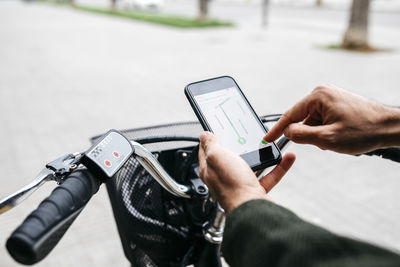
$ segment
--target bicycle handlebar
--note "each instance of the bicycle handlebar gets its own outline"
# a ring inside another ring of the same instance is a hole
[[[377,156],[397,162],[400,162],[400,147],[392,147],[390,148],[383,149],[379,149],[363,154],[370,156]]]
[[[59,186],[54,189],[49,197],[42,201],[36,210],[31,213],[19,227],[15,230],[7,241],[6,246],[10,254],[17,262],[28,265],[36,263],[42,259],[53,249],[93,195],[97,192],[101,183],[98,179],[92,176],[89,171],[85,169],[81,169],[74,172]]]
[[[69,175],[61,185],[55,188],[49,197],[42,201],[36,210],[31,213],[19,227],[15,230],[7,241],[6,246],[11,256],[19,263],[30,265],[38,262],[48,255],[50,251],[54,248],[90,199],[99,189],[101,183],[100,179],[95,178],[87,169],[79,169]],[[134,149],[136,158],[151,175],[168,191],[173,195],[185,198],[190,198],[191,187],[177,183],[174,179],[172,179],[160,164],[154,157],[152,153],[146,149],[140,144],[131,140],[130,142]],[[397,161],[400,159],[400,148],[393,148],[391,149],[381,150],[368,153],[370,155],[377,155]],[[281,150],[288,146],[289,140],[283,137],[276,143]]]

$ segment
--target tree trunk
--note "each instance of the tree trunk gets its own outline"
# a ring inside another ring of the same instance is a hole
[[[268,18],[269,4],[269,0],[262,0],[262,26],[265,27],[267,26]]]
[[[117,0],[111,0],[111,8],[112,10],[116,10],[117,8],[116,4]]]
[[[348,49],[361,49],[369,47],[368,38],[368,20],[369,16],[370,0],[353,0],[349,24],[347,31],[345,33],[342,44],[342,47]]]
[[[319,7],[322,6],[323,3],[322,0],[316,0],[315,5]]]
[[[199,0],[199,15],[198,19],[201,20],[206,20],[208,16],[208,1],[210,0]]]

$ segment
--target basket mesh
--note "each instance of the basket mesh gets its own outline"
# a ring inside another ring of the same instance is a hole
[[[191,225],[185,207],[184,199],[174,197],[163,189],[136,160],[132,157],[116,175],[113,179],[109,180],[106,185],[123,247],[126,256],[134,267],[183,266],[182,260],[187,252],[196,240],[193,236],[195,232]],[[150,127],[122,131],[128,139],[138,140],[151,137],[176,136],[183,136],[197,138],[203,130],[199,122],[187,122]],[[163,166],[172,177],[183,177],[176,168],[182,159],[177,157],[176,150],[184,148],[193,148],[198,142],[178,141],[172,142],[160,142],[145,144],[146,148],[153,152]],[[98,137],[92,137],[92,142],[96,141]],[[182,183],[186,181],[177,180]]]
[[[133,156],[116,175],[113,179],[107,182],[107,188],[125,254],[133,266],[138,267],[144,266],[148,267],[163,266],[181,266],[180,262],[193,243],[193,232],[185,210],[184,199],[178,198],[165,191],[138,162]],[[199,123],[191,122],[122,131],[128,139],[135,139],[152,136],[179,135],[198,137],[202,129]],[[146,148],[150,149],[173,178],[174,176],[171,170],[177,160],[175,151],[180,148],[192,147],[198,143],[183,141],[176,141],[145,144]]]
[[[199,122],[185,122],[183,123],[179,123],[150,127],[128,130],[121,131],[126,135],[126,137],[133,140],[147,137],[158,136],[186,136],[196,138],[198,138],[200,134],[203,130]],[[146,144],[144,146],[151,151],[162,151],[170,149],[175,149],[189,146],[190,145],[196,145],[197,143],[190,142],[184,141],[175,141],[173,142],[160,142],[156,143]]]

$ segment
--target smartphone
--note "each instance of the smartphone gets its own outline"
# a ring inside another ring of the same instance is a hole
[[[267,129],[259,118],[234,79],[228,76],[225,76],[192,83],[185,87],[185,93],[195,113],[204,129],[213,133],[220,139],[223,147],[236,153],[244,159],[254,171],[262,169],[279,163],[281,159],[281,154],[275,143],[268,143],[263,140],[263,136],[267,133]]]

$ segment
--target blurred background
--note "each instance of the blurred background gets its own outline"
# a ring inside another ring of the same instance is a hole
[[[2,0],[0,4],[0,158],[0,198],[7,196],[29,182],[46,163],[64,154],[87,149],[90,145],[89,138],[113,128],[123,129],[196,119],[183,93],[184,86],[191,82],[223,75],[234,77],[259,115],[283,112],[321,83],[332,83],[387,105],[398,106],[400,102],[400,2],[395,0],[276,0],[118,0],[28,1]],[[400,251],[400,197],[398,193],[400,186],[399,165],[379,158],[349,156],[322,151],[315,147],[292,144],[288,149],[297,153],[297,162],[284,179],[271,193],[273,199],[305,219],[341,234],[364,240],[396,251]],[[104,186],[87,206],[52,253],[36,266],[130,266],[124,256]],[[5,243],[9,235],[57,184],[49,182],[19,206],[0,216],[0,266],[18,266],[6,252]]]

